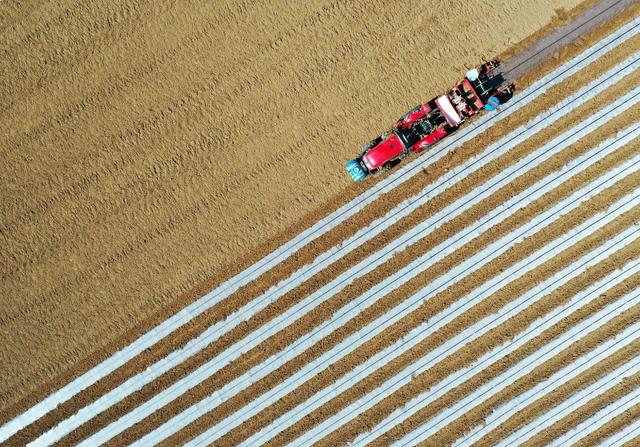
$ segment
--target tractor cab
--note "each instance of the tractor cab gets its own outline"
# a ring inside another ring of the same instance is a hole
[[[369,171],[374,171],[382,167],[387,163],[399,157],[406,155],[406,149],[396,133],[392,133],[390,137],[387,138],[374,147],[367,151],[362,158],[362,160]]]
[[[369,173],[381,172],[391,167],[396,164],[410,152],[407,147],[400,137],[400,132],[410,132],[406,127],[405,129],[378,137],[362,148],[360,157],[346,163],[345,167],[355,182],[363,180]]]

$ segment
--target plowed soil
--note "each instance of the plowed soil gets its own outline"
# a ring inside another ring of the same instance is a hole
[[[529,44],[595,3],[542,2],[535,8],[522,2],[496,2],[503,8],[488,12],[473,2],[465,10],[440,0],[433,4],[456,12],[441,15],[379,2],[238,3],[131,3],[115,0],[94,5],[69,0],[59,3],[0,3],[0,75],[2,155],[10,168],[0,182],[0,235],[3,239],[0,323],[0,447],[20,445],[129,445],[145,436],[143,444],[173,447],[205,433],[214,445],[346,445],[370,431],[367,446],[384,446],[439,420],[447,421],[418,445],[447,445],[485,426],[475,445],[493,445],[640,354],[640,341],[631,339],[558,387],[540,391],[515,413],[506,412],[516,399],[584,355],[637,326],[640,315],[640,271],[612,281],[575,307],[567,304],[591,286],[640,263],[640,169],[628,162],[638,156],[640,104],[627,93],[640,87],[640,69],[599,78],[597,94],[578,90],[640,51],[640,24],[628,40],[554,85],[516,111],[534,82],[640,14],[640,2],[535,66],[516,80],[520,93],[478,134],[256,279],[227,296],[183,326],[155,344],[98,380],[93,376],[45,413],[2,426],[118,349],[377,181],[353,186],[341,167],[360,145],[413,104],[444,89],[471,65],[501,53],[512,67],[530,52]],[[545,445],[625,395],[640,392],[637,372],[533,436],[526,445]],[[415,201],[413,211],[380,227],[381,232],[313,274],[301,275],[294,289],[278,290],[293,272],[331,250],[408,199]],[[625,307],[596,329],[582,332],[552,356],[520,370],[520,379],[492,388],[444,419],[436,419],[526,358],[537,355],[605,309],[624,301]],[[595,445],[638,419],[638,406],[593,430],[579,445]],[[333,281],[353,266],[389,256],[367,273],[352,273],[337,286]],[[486,360],[447,389],[443,384],[502,346],[512,348]],[[562,317],[514,346],[512,341],[564,308]],[[614,237],[618,243],[585,267],[584,257],[601,253]],[[596,216],[607,220],[605,225],[578,228]],[[420,232],[401,250],[398,241],[418,228]],[[573,140],[576,130],[596,113],[600,116]],[[313,438],[309,433],[328,420],[331,426]],[[257,307],[244,315],[233,314],[250,302]],[[557,275],[580,259],[581,269]],[[616,179],[593,191],[614,170]],[[529,298],[494,322],[527,293]],[[293,315],[282,315],[314,297]],[[377,424],[401,414],[382,430]],[[502,410],[505,418],[486,426]],[[177,354],[179,363],[161,366]],[[329,353],[320,365],[309,364]],[[393,287],[380,288],[393,277]]]
[[[490,4],[444,0],[399,8],[397,2],[288,1],[142,2],[65,0],[57,2],[0,2],[0,143],[3,165],[0,188],[0,412],[121,335],[209,277],[226,277],[266,240],[278,235],[328,200],[358,192],[341,168],[360,146],[413,105],[445,89],[468,68],[501,53],[554,20],[559,21],[580,0],[498,0]]]

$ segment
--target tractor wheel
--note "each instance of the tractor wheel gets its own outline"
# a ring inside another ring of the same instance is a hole
[[[399,164],[402,160],[401,158],[397,158],[386,163],[379,168],[378,167],[377,173],[380,174],[389,170],[393,168]]]
[[[374,147],[378,144],[383,140],[383,136],[380,136],[375,139],[364,145],[360,148],[359,157],[361,157],[370,149]]]

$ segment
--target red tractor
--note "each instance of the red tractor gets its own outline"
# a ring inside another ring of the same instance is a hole
[[[465,78],[443,95],[417,106],[399,119],[391,129],[362,147],[359,156],[346,164],[346,169],[355,181],[361,181],[368,175],[384,171],[396,165],[411,152],[420,152],[456,130],[468,118],[480,112],[483,108],[491,111],[496,109],[498,105],[507,101],[512,97],[515,85],[507,83],[502,75],[497,71],[499,61],[491,61],[476,69],[470,70]]]

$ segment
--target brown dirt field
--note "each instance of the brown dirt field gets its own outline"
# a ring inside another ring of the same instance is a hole
[[[518,187],[512,191],[512,194],[528,185],[536,178],[533,174],[543,173],[547,172],[555,166],[555,170],[556,169],[564,164],[568,160],[576,156],[582,151],[589,147],[584,144],[581,146],[579,145],[571,151],[566,151],[562,154],[555,157],[551,163],[545,163],[542,169],[538,169],[536,172],[532,171],[530,176],[529,174],[526,181],[522,180],[518,183]],[[92,421],[91,426],[86,425],[85,430],[86,434],[87,433],[94,431],[99,427],[103,425],[106,421],[111,420],[119,413],[120,414],[127,408],[127,404],[124,405],[113,411],[109,411],[105,416]],[[622,158],[616,158],[623,156],[619,154],[626,153],[625,157],[627,157],[633,153],[629,146],[624,150],[620,150],[616,157],[607,157],[610,159],[605,162],[603,159],[603,164],[599,165],[597,170],[592,171],[595,175],[595,172],[603,172],[605,171],[614,165],[622,161]],[[611,133],[611,130],[619,129],[627,124],[633,120],[631,119],[627,119],[625,120],[619,119],[613,123],[615,124],[608,125],[609,127],[605,126],[605,130],[599,133],[598,138],[591,143],[595,143],[604,137]],[[473,221],[486,212],[486,207],[490,204],[485,204],[482,209],[478,209],[473,213],[469,213],[465,217],[467,219],[460,220],[459,223],[460,224],[464,222],[469,223]],[[162,382],[154,383],[149,389],[149,396],[158,391],[169,382]],[[80,439],[85,436],[82,435],[83,430],[81,429],[73,434],[69,437],[64,441],[70,443],[76,440]],[[501,203],[500,199],[501,200],[506,200],[509,196],[505,190],[504,193],[493,198],[490,202],[497,204]],[[428,210],[431,206],[431,211],[433,211],[435,205],[437,209],[441,208],[440,204],[436,202],[437,203],[431,204],[424,209],[420,211],[420,215],[424,217],[425,213],[426,213],[425,209]],[[179,373],[180,374],[173,374],[174,378],[170,380],[172,381],[184,375],[184,371],[180,371],[180,370],[193,369],[190,365],[189,367],[179,369]],[[607,59],[607,64],[614,63],[610,61],[614,60],[619,61],[622,57],[624,53],[620,52],[615,57],[611,59]],[[527,152],[522,152],[523,149],[521,147],[521,151],[514,151],[518,158],[522,156]],[[632,42],[625,50],[629,51],[629,48],[636,48],[637,43]],[[135,403],[135,400],[138,400],[138,404],[144,399],[140,396],[136,396],[134,400],[129,401]],[[401,226],[405,231],[409,226],[413,226],[413,224],[407,226],[407,222],[403,222]],[[461,188],[462,192],[468,190],[467,184],[464,184]],[[479,183],[474,178],[474,181],[467,183],[472,186]],[[409,222],[415,222],[420,221],[413,216],[412,216]],[[149,421],[151,425],[157,424],[158,420],[162,420],[162,417],[153,422]],[[633,112],[634,109],[632,109],[631,118],[637,116],[637,112]],[[62,413],[57,413],[55,418],[50,420],[59,419]],[[40,426],[40,433],[44,425],[45,427],[50,424],[47,423],[47,425],[40,424],[36,424]],[[623,87],[619,87],[618,90],[624,91],[624,85],[629,85],[622,83]],[[208,392],[204,394],[205,396],[209,392],[211,392],[211,388],[203,390]],[[198,421],[198,425],[205,426],[202,421]],[[582,76],[586,79],[589,79],[585,72]],[[32,430],[35,434],[39,432],[35,430],[35,424]],[[450,199],[445,201],[444,203],[449,203],[454,199]],[[515,162],[515,160],[512,160],[509,156],[509,163]],[[577,114],[583,116],[584,111],[582,111]],[[178,407],[171,409],[176,412],[179,408]],[[460,193],[458,191],[458,194],[451,197],[459,197]],[[588,176],[584,177],[583,175],[583,181],[589,178]],[[171,445],[172,439],[170,439],[167,445]],[[605,102],[603,97],[599,100]],[[324,347],[322,352],[329,347]],[[573,118],[573,121],[577,121],[577,118]],[[219,383],[215,383],[215,386],[219,386]],[[78,401],[73,405],[79,405]],[[568,123],[564,122],[562,124],[563,126]],[[260,384],[259,387],[261,387],[265,384]],[[572,85],[573,86],[577,85],[574,82]],[[71,412],[73,407],[69,407]],[[179,435],[176,440],[181,438]],[[278,372],[282,374],[283,370]],[[496,164],[496,168],[500,165]],[[290,368],[291,373],[294,372]],[[629,83],[629,80],[624,81]],[[111,382],[112,387],[114,382]],[[634,77],[630,79],[635,80]],[[199,431],[197,428],[195,432]],[[571,120],[565,120],[568,122]],[[542,138],[541,141],[545,141]],[[495,174],[495,169],[493,169],[493,170]],[[273,379],[276,379],[275,375]],[[76,410],[80,407],[76,407]],[[282,375],[279,376],[282,378]],[[484,210],[484,212],[480,211]]]
[[[280,334],[274,337],[275,341],[269,348],[269,343],[264,343],[265,347],[256,348],[255,351],[260,353],[258,358],[254,355],[248,352],[247,357],[252,361],[249,365],[241,369],[233,368],[227,368],[230,372],[217,374],[197,389],[189,394],[189,399],[182,399],[174,405],[165,413],[154,416],[145,425],[148,427],[156,425],[170,414],[184,407],[193,399],[205,396],[215,389],[227,382],[233,377],[239,374],[258,362],[274,350],[281,349],[283,344],[281,340],[289,340],[291,334],[301,334],[300,329],[295,327],[287,330],[290,335],[284,335]],[[118,415],[138,404],[149,396],[163,388],[185,374],[187,369],[192,370],[196,366],[189,366],[184,368],[177,368],[175,372],[168,376],[174,378],[169,381],[160,381],[155,383],[148,387],[146,392],[140,393],[122,404],[114,408],[92,422],[91,426],[86,426],[84,431],[90,432],[112,420]],[[576,156],[582,151],[586,150],[588,146],[583,144],[581,148],[566,152],[572,157],[563,154],[557,157],[550,163],[545,164],[543,168],[532,172],[539,177],[546,171],[556,169],[562,166],[567,160]],[[630,122],[638,115],[632,111],[623,119],[614,121],[611,126],[603,128],[593,140],[596,142],[610,134],[612,130],[623,127]],[[515,189],[505,190],[502,195],[499,194],[490,201],[494,205],[501,203],[500,200],[505,200],[517,191],[523,189],[536,178],[532,176],[527,183],[522,179]],[[457,221],[459,227],[464,221],[469,223],[476,220],[480,215],[484,215],[487,211],[485,204]],[[633,82],[638,82],[633,77],[622,81],[607,94],[615,97],[617,91],[624,91]],[[322,348],[312,355],[318,355],[353,331],[350,327],[347,331],[340,333],[338,338],[328,346]],[[519,151],[515,151],[507,157],[510,161],[509,164],[525,154],[523,147]],[[322,310],[316,313],[325,315],[331,311],[332,306],[324,306]],[[591,105],[608,102],[609,100],[604,95],[599,98]],[[584,117],[585,111],[577,113],[577,117],[573,117],[566,122],[570,122],[578,121],[578,117]],[[308,320],[318,324],[320,320],[319,315],[309,316]],[[411,258],[421,254],[424,249],[417,249],[417,251],[412,248]],[[388,274],[388,271],[381,271],[381,273],[373,276],[380,279]],[[544,132],[537,141],[544,141],[549,137]],[[82,429],[69,439],[81,438]],[[465,255],[461,254],[452,258],[458,261],[464,258]],[[424,246],[431,246],[438,240],[429,240]],[[368,316],[358,327],[371,320],[373,316]],[[535,145],[529,144],[525,150],[529,151],[533,149]],[[130,436],[138,435],[142,433],[135,430]],[[406,296],[404,292],[397,295],[396,300],[401,299],[397,297]],[[489,167],[488,171],[495,173],[495,167]],[[292,369],[290,366],[288,376],[298,368]],[[381,309],[376,309],[375,317]],[[429,271],[430,275],[424,277],[433,276],[433,272]],[[197,366],[205,361],[203,360],[197,363]],[[526,213],[520,215],[525,219]],[[389,305],[385,305],[384,310],[388,308]],[[562,127],[567,123],[561,122]],[[630,153],[627,147],[627,155],[631,154]],[[402,265],[409,261],[402,261]],[[496,238],[498,233],[491,237]],[[465,185],[462,190],[467,190]],[[447,230],[450,235],[452,230]],[[267,346],[270,351],[265,351]],[[213,355],[208,355],[207,360]],[[482,245],[477,246],[478,250]],[[502,160],[502,164],[507,163]],[[371,285],[367,283],[367,288]],[[226,413],[225,409],[221,413]],[[143,430],[140,426],[138,430]],[[446,203],[451,202],[447,199]],[[356,291],[358,294],[361,290]],[[348,294],[345,299],[349,298]],[[309,360],[308,356],[305,361]]]
[[[123,368],[92,387],[17,435],[12,439],[21,445],[43,431],[72,414],[84,405],[102,394],[173,349],[182,345],[192,337],[197,335],[208,325],[223,318],[239,306],[238,302],[246,302],[270,284],[268,278],[275,278],[287,271],[292,271],[294,265],[300,265],[305,256],[311,256],[320,247],[314,244],[299,257],[276,271],[270,273],[222,303],[216,310],[223,310],[222,314],[210,311],[178,333],[176,337],[165,341],[158,346],[148,350],[142,358],[137,358]],[[228,337],[205,351],[146,387],[140,392],[128,398],[63,439],[60,445],[68,445],[76,442],[133,408],[209,359],[234,340],[238,340],[247,334],[251,328],[256,328],[316,289],[355,262],[363,258],[366,253],[381,246],[382,242],[376,242],[362,248],[337,265],[313,278],[297,290],[280,300],[248,324],[243,325]],[[270,355],[288,345],[277,338],[289,340],[306,332],[328,317],[355,293],[365,290],[374,284],[370,281],[361,281],[345,293],[332,298],[328,303],[327,308],[315,312],[296,325],[292,326],[255,349],[182,397],[179,402],[172,404],[113,439],[108,445],[121,445],[138,437],[179,411],[210,393]],[[174,445],[192,437],[223,417],[241,406],[249,404],[253,397],[273,386],[284,378],[290,376],[305,363],[321,354],[334,345],[400,300],[413,288],[418,286],[419,282],[410,284],[407,289],[391,294],[381,301],[382,305],[374,308],[372,312],[368,312],[348,327],[343,327],[303,354],[253,386],[248,390],[254,392],[243,392],[174,436],[166,440],[162,445]],[[593,135],[594,139],[588,142],[584,140],[555,156],[539,168],[531,171],[494,196],[450,224],[430,238],[431,245],[464,228],[487,212],[550,171],[559,169],[569,160],[574,158],[607,136],[638,118],[640,111],[636,106],[626,115],[613,121]],[[587,181],[590,175],[598,175],[634,155],[634,145],[628,145],[599,163],[570,184],[564,185],[534,206],[527,207],[528,213],[520,213],[505,224],[492,229],[489,235],[476,241],[430,269],[429,274],[442,275],[467,256],[475,252],[511,228],[518,225],[518,221],[526,221],[534,213],[539,212],[552,204],[552,200],[558,200]],[[429,214],[451,202],[464,193],[474,188],[485,179],[495,175],[497,169],[501,169],[525,155],[538,144],[552,137],[555,133],[547,131],[527,144],[514,150],[498,163],[494,163],[486,172],[482,171],[452,188],[401,222],[385,232],[383,236],[384,242],[392,239],[414,225]],[[360,417],[321,442],[341,443],[353,437],[355,433],[363,430],[362,423],[366,426],[374,421],[378,420],[416,391],[417,382],[412,382],[402,395],[389,397],[383,404],[376,406],[371,417]],[[320,380],[315,388],[311,387],[306,393],[300,389],[285,398],[284,407],[282,401],[238,429],[233,431],[220,441],[225,445],[240,439],[244,439],[258,428],[296,403],[296,399],[304,399],[311,391],[331,383]],[[606,230],[592,236],[589,242],[573,248],[559,256],[558,265],[552,264],[536,269],[535,273],[522,280],[519,291],[553,273],[556,268],[574,257],[591,244],[604,240],[602,234],[609,232],[609,236],[625,226],[611,224]],[[596,203],[600,204],[591,209],[574,213],[567,223],[563,217],[564,225],[574,225],[586,216],[613,200],[623,191],[627,190],[638,182],[637,176],[633,176],[618,184],[604,195],[598,196]],[[638,244],[633,244],[610,258],[596,270],[589,271],[581,280],[584,287],[612,269],[631,258],[637,257]],[[546,230],[538,236],[526,241],[526,245],[520,245],[511,253],[512,258],[500,258],[482,271],[485,279],[516,261],[519,255],[513,256],[515,252],[526,254],[526,250],[531,250],[545,238],[551,237]],[[591,67],[578,74],[585,80],[590,79],[596,71],[600,72],[629,54],[630,50],[637,50],[640,40],[636,37],[626,44],[623,49],[614,52],[602,60],[598,68]],[[463,318],[462,325],[468,325],[477,320],[483,313],[492,310],[513,298],[514,290],[505,290],[502,296],[490,300]],[[382,268],[374,276],[377,282],[426,250],[424,245],[417,244],[418,252],[404,253]],[[622,80],[618,85],[596,99],[591,105],[591,110],[605,103],[618,94],[627,90],[630,85],[638,85],[637,73]],[[393,337],[400,336],[420,321],[415,318],[423,318],[428,309],[423,309],[421,315],[412,316],[399,325],[403,327],[399,327],[384,336]],[[362,218],[363,221],[372,220],[375,214],[390,208],[393,193],[374,204],[372,212]],[[357,229],[352,221],[332,233],[325,241],[333,239],[337,241],[342,240]],[[559,126],[563,128],[585,117],[589,112],[588,107],[583,107],[569,117],[560,121]],[[468,283],[444,294],[441,298],[442,304],[468,289],[467,285],[483,278],[475,277],[469,279]],[[447,157],[446,163],[461,162],[478,153],[480,148],[462,148],[467,151],[460,156]],[[575,80],[557,89],[556,93],[566,95],[581,85]],[[533,110],[544,110],[544,102],[551,103],[558,100],[559,96],[553,96],[551,100],[548,93],[547,97],[533,103]],[[38,399],[32,394],[29,398],[11,406],[9,414],[28,404],[29,399]],[[518,325],[508,327],[502,335],[498,335],[496,339],[509,339]],[[40,133],[46,135],[47,125],[35,129],[29,138],[40,139]],[[461,367],[468,358],[468,354],[452,361],[452,367]],[[365,359],[356,355],[348,360],[352,368]],[[395,338],[385,339],[381,338],[379,343],[375,348],[380,349],[392,342]],[[6,323],[20,318],[20,310],[14,313],[6,315]],[[431,176],[428,173],[415,181],[423,186]],[[536,316],[535,312],[551,310],[543,307],[531,312],[531,318]],[[442,170],[433,173],[434,178],[448,168],[442,162]],[[339,398],[351,400],[359,395],[351,392],[349,396]],[[320,419],[338,410],[334,409],[319,415]],[[279,444],[281,436],[288,436],[286,431],[271,443]],[[478,141],[490,141],[489,132]],[[147,319],[143,324],[137,326],[133,332],[149,324]],[[439,436],[450,436],[449,430]],[[486,343],[476,348],[481,350],[486,347]],[[338,402],[337,407],[331,402],[335,409],[344,404]],[[121,339],[110,345],[123,343]],[[365,349],[373,348],[376,341]],[[74,370],[81,371],[83,367],[79,366]],[[401,198],[406,191],[396,195]],[[95,354],[92,358],[96,359],[101,354]],[[453,431],[460,430],[454,424]],[[550,231],[557,232],[559,226]],[[354,392],[360,393],[365,391],[358,390]],[[65,12],[60,17],[64,19]],[[308,387],[309,382],[302,387]],[[493,134],[494,138],[500,134]],[[197,296],[192,293],[191,297]]]
[[[170,376],[177,377],[184,374],[184,370],[192,370],[219,352],[232,341],[240,338],[329,281],[333,277],[379,248],[422,220],[428,215],[441,208],[486,179],[488,172],[494,172],[493,168],[484,171],[482,175],[470,177],[463,187],[432,203],[387,230],[373,241],[364,245],[290,293],[256,317],[233,332],[227,337],[215,343],[195,359]],[[252,285],[250,293],[246,288],[241,292],[234,295],[195,320],[192,325],[151,349],[133,363],[122,369],[85,393],[85,397],[79,397],[65,406],[66,410],[58,415],[68,414],[82,402],[93,400],[97,394],[141,370],[153,361],[162,357],[175,348],[182,345],[214,322],[220,320],[244,303],[266,289],[269,283],[264,281],[265,286],[255,286],[257,282]],[[640,36],[602,63],[597,69],[604,71],[620,61],[626,52],[634,48],[639,48]],[[508,125],[522,124],[531,116],[548,106],[548,100],[544,99],[541,104],[537,102],[531,105],[531,113],[519,116],[517,121],[513,120]],[[432,174],[415,182],[422,186],[432,181],[435,175],[449,169],[453,166],[449,163],[442,165],[438,164],[431,170]],[[463,152],[460,162],[479,152],[484,147],[476,142],[459,149],[458,153]],[[339,227],[332,235],[340,235],[341,240],[355,231],[355,224],[351,223],[345,227]],[[553,94],[567,94],[577,88],[575,82],[571,81]],[[579,74],[577,78],[581,81],[594,76],[593,72]],[[152,388],[159,389],[174,379],[166,377],[167,381],[159,382]],[[375,206],[375,216],[386,209]],[[369,219],[373,219],[372,213],[362,213]],[[505,132],[509,127],[505,125],[499,132]],[[480,213],[473,213],[468,216],[476,218]],[[462,219],[458,219],[459,225],[466,222]],[[483,141],[493,141],[487,136]],[[406,190],[397,195],[406,195]],[[516,161],[509,158],[509,164]],[[450,235],[454,229],[448,229]],[[391,200],[386,205],[391,206]],[[498,167],[497,163],[492,165]]]
[[[411,10],[412,25],[399,28],[390,39],[385,23],[403,20],[407,15],[392,2],[270,2],[266,4],[244,2],[184,3],[108,1],[97,4],[79,0],[2,5],[0,11],[0,127],[2,154],[7,174],[0,181],[0,225],[2,276],[0,283],[0,412],[169,304],[175,297],[211,276],[223,276],[265,240],[277,235],[328,199],[355,192],[341,166],[362,143],[415,102],[444,89],[468,67],[501,52],[551,21],[554,8],[576,6],[579,0],[527,2],[502,0],[491,9],[469,2],[468,15],[483,17],[455,42],[432,38],[433,29],[446,36],[460,17],[451,14],[436,18],[429,12],[447,8],[449,1],[440,0],[428,9]],[[424,70],[425,62],[440,63],[438,72]],[[503,30],[485,25],[494,22],[505,24]],[[430,42],[426,51],[418,42]]]
[[[214,321],[218,320],[268,286],[270,281],[255,281],[261,285],[247,288],[213,309],[194,323],[171,339],[148,351],[135,362],[120,370],[65,404],[54,413],[30,427],[20,439],[30,439],[42,430],[76,411],[85,403],[92,400],[136,372],[141,370],[154,360],[165,355],[194,336]],[[341,263],[332,271],[336,274],[348,265],[361,259],[373,250],[421,220],[427,214],[445,205],[434,203],[431,207],[425,208],[419,213],[415,213],[406,221],[380,236],[380,243],[370,244],[347,257],[348,262]],[[531,104],[529,113],[510,120],[497,131],[493,131],[480,140],[488,142],[512,126],[520,125],[532,116],[547,108],[556,95],[565,95],[575,91],[578,82],[568,82],[552,91],[553,93]],[[466,145],[458,150],[455,157],[438,164],[424,178],[416,179],[417,185],[409,185],[410,192],[414,193],[434,179],[440,173],[480,151],[481,147],[475,141],[474,145]],[[637,47],[639,38],[634,39],[602,60],[598,67],[580,72],[575,79],[582,83],[595,75],[602,72],[625,57],[628,52]],[[404,189],[389,196],[370,212],[358,215],[357,220],[371,220],[381,214],[409,194]],[[193,369],[195,362],[190,362],[191,366],[180,368],[163,380],[155,382],[152,387],[148,387],[134,399],[137,400],[184,374],[183,370]],[[354,231],[357,225],[364,222],[351,222],[333,232],[338,242]],[[326,281],[330,275],[319,275],[297,292],[308,293]],[[118,411],[113,411],[100,417],[96,423],[100,425],[111,418]],[[120,410],[129,408],[132,400],[119,406]],[[208,350],[208,357],[216,351],[215,346]],[[204,362],[204,354],[201,359],[197,364]],[[241,332],[246,333],[248,326]],[[275,315],[275,311],[270,314]]]

